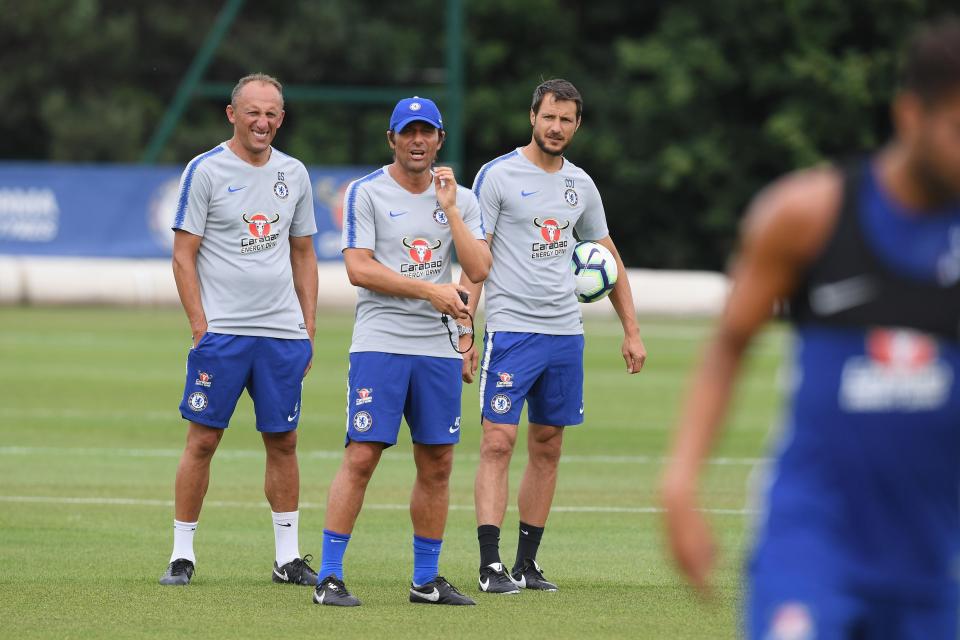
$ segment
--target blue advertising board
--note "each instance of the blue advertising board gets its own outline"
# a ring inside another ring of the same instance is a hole
[[[181,166],[84,165],[0,162],[0,254],[15,255],[137,258],[165,258],[172,254],[173,233],[170,228],[176,207]],[[343,194],[349,182],[370,172],[371,168],[310,166],[308,170],[313,188],[315,211],[318,232],[315,237],[318,259],[339,260]]]

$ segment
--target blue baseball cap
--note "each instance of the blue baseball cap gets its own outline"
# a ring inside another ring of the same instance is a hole
[[[435,103],[431,99],[415,97],[400,100],[393,111],[390,121],[390,130],[396,132],[400,131],[411,122],[422,121],[442,130],[443,126],[441,114]]]

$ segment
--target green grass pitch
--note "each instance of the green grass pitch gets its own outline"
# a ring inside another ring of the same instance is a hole
[[[691,369],[710,331],[705,320],[640,319],[650,358],[643,374],[628,377],[619,351],[621,333],[616,319],[586,319],[586,423],[567,432],[557,494],[539,557],[548,577],[562,587],[556,594],[527,592],[508,598],[479,594],[476,586],[477,548],[472,493],[479,441],[476,385],[464,385],[462,436],[451,481],[451,507],[440,572],[479,602],[472,608],[429,607],[406,602],[412,562],[411,529],[407,507],[413,472],[408,432],[401,432],[401,445],[387,451],[373,480],[345,560],[347,584],[365,603],[357,610],[313,606],[310,589],[270,583],[274,540],[263,492],[263,453],[245,394],[213,463],[211,484],[197,534],[198,572],[189,588],[163,588],[156,583],[170,556],[174,474],[184,439],[184,424],[177,411],[190,332],[181,311],[174,309],[0,308],[0,618],[6,638],[256,638],[310,635],[335,638],[484,638],[500,634],[549,638],[622,637],[660,639],[737,638],[740,563],[749,538],[748,483],[779,409],[778,373],[787,338],[781,326],[769,329],[755,345],[724,437],[707,474],[703,495],[722,550],[714,602],[702,604],[681,584],[667,558],[655,493],[671,429]],[[345,375],[352,314],[320,311],[314,368],[305,382],[299,446],[301,469],[301,552],[318,556],[326,491],[339,463],[344,429]],[[518,515],[512,506],[503,524],[502,551],[505,562],[513,562]],[[515,499],[526,448],[519,444],[511,469],[511,500]]]

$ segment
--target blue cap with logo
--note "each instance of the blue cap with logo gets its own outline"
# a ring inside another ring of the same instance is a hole
[[[442,117],[435,103],[431,99],[415,97],[400,100],[393,111],[390,121],[390,131],[399,132],[410,123],[416,121],[423,121],[439,129],[443,129]]]

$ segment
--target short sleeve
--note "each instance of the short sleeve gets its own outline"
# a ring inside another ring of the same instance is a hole
[[[212,190],[211,178],[200,164],[203,156],[193,160],[184,171],[181,177],[178,200],[172,229],[186,231],[198,236],[204,235]]]
[[[575,226],[575,230],[579,239],[595,241],[603,238],[609,235],[603,204],[599,192],[591,179],[585,196],[584,211],[582,215]]]
[[[297,202],[290,230],[290,235],[297,237],[310,236],[317,233],[317,229],[315,216],[313,195],[310,177],[304,165],[300,164],[299,169],[302,178],[299,181],[302,186],[300,196]]]
[[[464,188],[458,192],[458,205],[464,222],[476,239],[486,239],[485,227],[482,212],[476,197],[473,192]]]
[[[473,187],[473,192],[481,209],[483,227],[486,234],[494,234],[501,207],[501,192],[498,179],[489,172],[490,165],[485,165],[476,176]]]
[[[347,189],[344,204],[344,221],[341,244],[341,251],[350,248],[361,248],[374,250],[376,243],[375,218],[375,210],[369,193],[362,186],[359,181],[354,181]]]

